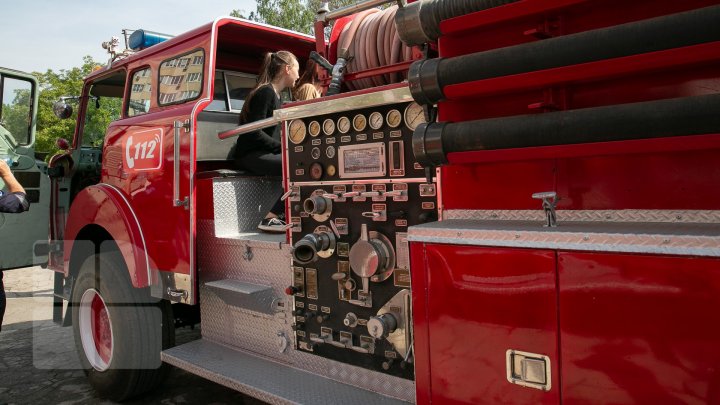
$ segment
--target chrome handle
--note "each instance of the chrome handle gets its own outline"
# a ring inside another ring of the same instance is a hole
[[[380,192],[374,191],[370,191],[368,192],[364,192],[360,193],[360,196],[365,197],[376,197],[380,196]]]
[[[281,201],[284,201],[291,196],[292,196],[296,195],[294,190],[291,188],[290,190],[285,193],[281,196]]]
[[[185,206],[187,209],[189,200],[188,197],[180,201],[180,180],[181,176],[180,169],[180,133],[182,128],[188,128],[189,123],[176,120],[173,124],[174,136],[174,169],[173,192],[173,206],[176,207]]]
[[[336,194],[334,194],[326,193],[322,195],[322,197],[333,200],[335,200],[339,198],[340,197]]]
[[[278,125],[281,120],[275,117],[272,117],[261,120],[255,121],[251,123],[242,125],[234,129],[218,133],[218,138],[222,140],[235,136],[259,130],[273,126]]]

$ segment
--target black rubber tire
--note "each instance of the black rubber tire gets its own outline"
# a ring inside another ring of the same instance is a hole
[[[127,269],[120,254],[115,251],[96,254],[86,259],[81,266],[71,297],[74,340],[81,363],[91,385],[101,397],[119,402],[147,392],[161,383],[170,367],[160,361],[160,351],[174,346],[174,326],[171,306],[167,301],[152,298],[149,293],[149,288],[137,289],[131,285]],[[84,351],[80,335],[79,304],[84,292],[89,289],[95,289],[105,302],[112,327],[113,351],[107,370],[101,371],[93,368]]]

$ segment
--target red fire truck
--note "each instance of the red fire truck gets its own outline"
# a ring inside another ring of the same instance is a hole
[[[720,168],[720,74],[720,6],[717,1],[617,0],[432,0],[406,2],[367,0],[349,7],[318,12],[315,37],[228,17],[162,42],[153,32],[136,32],[137,52],[125,52],[88,77],[79,100],[77,129],[68,151],[51,160],[52,199],[49,265],[56,273],[56,319],[74,327],[77,348],[92,385],[103,395],[119,401],[157,386],[168,363],[271,403],[720,403]],[[256,77],[262,53],[283,49],[317,61],[325,96],[315,100],[286,104],[269,119],[238,127],[239,110]],[[283,127],[283,178],[256,177],[232,168],[232,147],[246,132],[277,124]],[[256,233],[256,225],[280,193],[286,202],[287,234],[278,236]],[[202,339],[174,346],[174,326],[200,322]],[[103,134],[87,130],[96,114],[116,115]]]

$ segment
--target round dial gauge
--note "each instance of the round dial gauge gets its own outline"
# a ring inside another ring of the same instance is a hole
[[[365,130],[367,124],[367,120],[365,116],[361,114],[357,114],[353,119],[353,127],[356,131],[361,132]]]
[[[402,120],[402,116],[400,112],[396,109],[393,109],[387,113],[386,120],[387,124],[392,128],[396,128],[397,127],[401,124]]]
[[[331,159],[335,157],[336,153],[336,151],[334,147],[332,146],[328,146],[326,149],[326,156]]]
[[[350,121],[348,117],[342,116],[337,122],[337,127],[339,132],[344,133],[342,134],[347,133],[350,129],[351,125]]]
[[[316,162],[315,162],[311,164],[309,168],[310,176],[313,180],[318,180],[322,177],[323,173],[323,167],[320,163]]]
[[[375,130],[379,129],[383,126],[384,120],[384,119],[383,115],[379,112],[373,112],[369,117],[369,124],[371,128]]]
[[[413,101],[405,110],[404,115],[405,122],[407,127],[411,130],[415,130],[418,125],[426,122],[423,108]]]
[[[319,159],[319,158],[321,154],[320,148],[316,147],[314,147],[311,151],[311,155],[313,159]]]
[[[336,171],[336,167],[333,165],[329,165],[326,170],[327,175],[331,177],[335,175]]]
[[[313,121],[309,124],[308,128],[310,136],[315,137],[319,135],[321,130],[321,129],[320,125],[318,121]]]
[[[307,132],[306,127],[303,121],[299,120],[294,120],[290,122],[288,130],[289,135],[289,139],[292,143],[297,144],[301,143],[305,139]]]
[[[334,134],[336,127],[334,121],[331,119],[326,119],[323,123],[323,131],[325,135],[329,136]]]

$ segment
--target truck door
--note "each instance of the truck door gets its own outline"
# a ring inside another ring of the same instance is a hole
[[[47,166],[44,162],[36,159],[34,148],[38,95],[37,81],[31,75],[0,67],[0,157],[6,160],[18,181],[26,191],[27,197],[31,204],[30,210],[21,214],[0,214],[0,233],[3,237],[0,247],[0,270],[24,267],[34,264],[33,255],[33,245],[39,241],[47,242],[49,206],[49,181],[46,174]],[[0,189],[6,187],[0,179]]]

